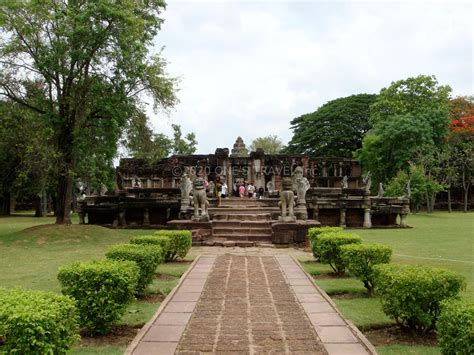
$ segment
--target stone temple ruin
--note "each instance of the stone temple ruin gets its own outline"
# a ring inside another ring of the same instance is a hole
[[[409,211],[409,197],[383,197],[383,186],[379,187],[378,196],[370,196],[371,182],[370,173],[363,177],[359,163],[355,159],[337,158],[311,158],[306,155],[266,154],[263,150],[248,153],[242,138],[238,137],[230,153],[228,148],[217,148],[214,154],[202,155],[173,156],[149,165],[140,159],[122,159],[116,170],[117,191],[105,195],[87,196],[79,202],[80,223],[96,224],[120,228],[147,228],[192,229],[194,244],[234,243],[248,245],[259,243],[291,244],[304,242],[307,229],[314,226],[337,226],[357,228],[388,227],[407,227],[406,218]],[[245,183],[253,183],[257,192],[256,198],[238,197],[238,188]],[[225,182],[228,188],[228,198],[224,198],[219,206],[214,191],[216,181]]]

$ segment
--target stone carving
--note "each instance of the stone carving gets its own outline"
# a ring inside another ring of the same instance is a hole
[[[181,192],[181,212],[186,213],[190,204],[190,194],[193,188],[193,184],[187,173],[185,172],[182,177],[179,187]]]
[[[208,189],[209,194],[211,197],[215,197],[215,183],[212,181],[211,180],[208,184],[207,191]]]
[[[384,196],[384,192],[383,183],[379,183],[378,192],[377,196],[378,198],[382,198]]]
[[[294,222],[296,219],[294,215],[294,209],[295,203],[294,198],[294,194],[292,190],[292,180],[288,178],[284,178],[282,182],[282,186],[283,190],[280,194],[280,200],[279,204],[280,210],[280,214],[279,220],[283,222]]]
[[[363,177],[363,181],[365,185],[365,191],[366,193],[370,193],[371,183],[371,173],[370,171]]]
[[[140,179],[136,176],[133,179],[133,188],[141,188],[142,186]]]
[[[242,138],[240,137],[241,136],[237,137],[236,141],[233,146],[233,148],[231,151],[231,157],[247,157],[248,155],[248,151],[244,142]]]
[[[347,189],[348,187],[348,177],[349,176],[345,175],[342,180],[341,183],[341,188],[343,189]]]
[[[298,219],[307,220],[308,216],[306,205],[306,192],[310,189],[310,184],[308,180],[303,175],[303,168],[299,166],[294,169],[292,176],[292,185],[293,191],[295,191],[297,196],[296,205],[296,215]]]
[[[404,185],[403,189],[405,193],[403,197],[406,198],[410,198],[411,196],[411,182],[409,179]]]
[[[266,185],[267,191],[270,193],[274,193],[275,191],[275,186],[273,182],[271,181],[269,181]]]
[[[208,203],[205,186],[205,180],[201,177],[197,177],[193,182],[193,194],[194,212],[193,221],[208,221],[209,217],[207,211],[208,207]]]

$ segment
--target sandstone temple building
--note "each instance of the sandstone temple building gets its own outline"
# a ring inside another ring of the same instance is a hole
[[[308,226],[327,225],[368,228],[375,227],[406,227],[406,217],[409,212],[409,198],[387,198],[382,195],[370,196],[370,177],[364,178],[358,161],[350,158],[311,158],[305,155],[268,154],[261,150],[248,152],[242,138],[238,137],[231,150],[227,148],[217,148],[214,154],[202,155],[171,156],[152,164],[136,159],[122,159],[116,170],[117,191],[100,196],[88,196],[79,203],[81,222],[127,228],[186,228],[197,230],[202,237],[197,243],[210,239],[216,240],[259,241],[289,243],[302,241],[302,233]],[[295,227],[291,233],[284,228],[282,233],[277,233],[279,209],[278,204],[283,179],[291,176],[296,167],[301,167],[311,186],[306,194],[307,221],[297,221],[296,226],[305,224],[302,228]],[[209,222],[190,222],[192,207],[189,206],[189,215],[185,212],[188,206],[182,206],[180,184],[184,174],[191,171],[204,177],[208,181]],[[218,206],[212,187],[217,179],[227,184],[229,197]],[[249,183],[263,193],[256,198],[239,198],[237,191],[240,185]]]

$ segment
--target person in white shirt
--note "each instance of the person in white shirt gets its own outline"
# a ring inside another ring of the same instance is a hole
[[[251,184],[253,183],[249,183],[248,187],[247,188],[248,197],[251,198],[253,197],[255,191],[255,187]]]
[[[221,190],[221,194],[222,198],[226,198],[227,194],[228,187],[227,186],[225,182],[222,185]]]

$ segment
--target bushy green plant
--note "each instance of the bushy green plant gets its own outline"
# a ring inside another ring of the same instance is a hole
[[[136,289],[136,294],[141,294],[152,281],[157,267],[164,259],[162,250],[158,245],[123,244],[119,244],[111,247],[105,256],[110,259],[132,261],[136,263],[140,269],[138,283]]]
[[[150,245],[156,245],[160,247],[162,249],[165,260],[168,255],[170,251],[170,237],[163,235],[146,235],[142,236],[139,236],[133,237],[130,241],[131,244]]]
[[[77,332],[79,327],[77,310],[74,301],[69,297],[48,292],[34,291],[28,291],[20,289],[0,289],[0,353],[31,354],[65,354],[79,338]]]
[[[343,274],[345,270],[346,265],[341,257],[341,246],[348,244],[357,244],[363,242],[360,236],[354,234],[344,233],[322,233],[317,239],[316,244],[313,249],[313,254],[319,255],[320,263],[329,264],[336,274]]]
[[[392,252],[392,248],[389,246],[377,244],[350,244],[341,246],[341,257],[349,272],[362,281],[369,294],[373,293],[375,281],[373,275],[373,266],[379,264],[385,264],[390,262]]]
[[[441,348],[442,353],[447,355],[456,354],[454,355],[474,354],[474,303],[467,303],[454,300],[450,300],[448,301],[443,301],[441,305],[442,309],[436,324],[438,344]]]
[[[316,260],[319,261],[320,257],[319,253],[319,249],[317,246],[317,241],[320,236],[325,235],[330,235],[343,233],[343,231],[344,231],[342,227],[317,227],[315,228],[310,228],[308,231],[308,237],[313,254]]]
[[[161,230],[154,233],[158,236],[164,236],[169,237],[170,243],[169,250],[165,257],[166,262],[172,261],[178,258],[183,258],[186,256],[192,245],[192,235],[191,231],[187,230]]]
[[[418,332],[424,332],[433,328],[441,310],[440,303],[444,300],[457,297],[459,292],[465,285],[464,278],[457,273],[447,270],[418,265],[399,265],[385,264],[374,266],[374,275],[376,283],[376,291],[381,301],[383,310],[388,316],[393,318],[399,324]]]
[[[76,300],[77,307],[79,311],[80,324],[93,333],[106,333],[111,325],[119,319],[125,311],[128,304],[134,300],[134,295],[138,280],[139,274],[139,269],[135,262],[129,261],[101,260],[99,261],[77,262],[70,265],[59,269],[58,278],[62,288],[62,293],[70,296]]]

